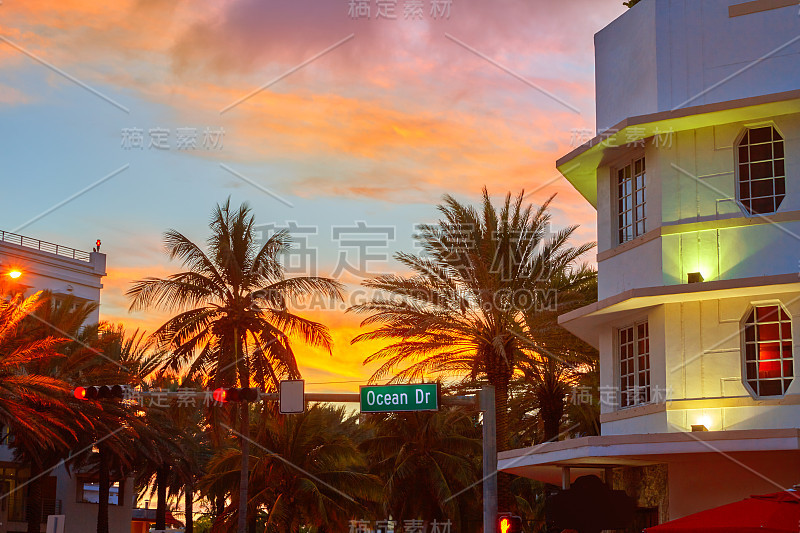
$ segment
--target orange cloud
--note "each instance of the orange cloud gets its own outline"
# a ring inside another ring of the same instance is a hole
[[[328,2],[248,0],[125,0],[111,4],[88,0],[43,0],[4,4],[0,33],[88,83],[118,88],[157,106],[170,120],[225,126],[225,152],[197,152],[196,157],[215,158],[257,169],[256,181],[264,180],[282,192],[304,197],[363,198],[381,202],[429,203],[432,207],[445,192],[474,199],[485,184],[497,198],[508,191],[533,191],[529,199],[538,204],[557,191],[553,217],[558,224],[583,224],[578,239],[592,240],[595,211],[555,172],[554,160],[570,150],[571,129],[592,127],[591,34],[624,9],[619,1],[600,5],[592,0],[553,3],[453,1],[451,20],[432,22],[350,20],[346,0]],[[109,263],[100,316],[151,332],[168,318],[167,313],[128,313],[125,292],[133,280],[149,275],[161,276],[179,270],[159,253],[157,236],[130,236],[123,265]],[[374,344],[352,346],[348,343],[359,331],[358,318],[331,311],[310,313],[330,326],[336,343],[333,355],[297,345],[298,360],[309,382],[365,380],[373,371],[360,363],[378,347]],[[354,32],[355,38],[221,115],[222,109]],[[580,116],[447,38],[448,33],[541,88],[582,109]],[[6,79],[0,89],[0,105],[26,104],[37,97]],[[0,42],[0,64],[7,72],[36,62]],[[286,169],[281,176],[266,175],[277,164]],[[331,390],[355,390],[349,385],[330,384]]]

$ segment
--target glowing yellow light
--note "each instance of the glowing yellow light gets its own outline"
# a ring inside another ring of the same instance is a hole
[[[707,415],[702,415],[704,416],[699,417],[697,423],[706,427],[708,429],[711,425],[712,420],[710,419],[712,418]]]
[[[510,520],[506,518],[502,518],[500,522],[500,526],[501,530],[502,533],[507,533],[511,527]]]
[[[22,272],[18,270],[13,270],[9,272],[8,271],[8,276],[12,278],[13,279],[17,279],[22,276]]]

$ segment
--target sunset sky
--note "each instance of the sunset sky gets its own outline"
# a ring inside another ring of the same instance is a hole
[[[466,202],[476,201],[484,184],[496,197],[525,189],[535,204],[558,192],[553,209],[555,225],[580,224],[579,241],[595,240],[594,211],[555,170],[555,162],[594,129],[593,35],[625,10],[621,0],[572,0],[565,2],[486,0],[397,0],[392,19],[378,13],[382,0],[370,0],[370,15],[353,18],[351,0],[144,0],[104,2],[93,0],[4,0],[0,6],[0,105],[3,199],[0,228],[88,251],[99,237],[109,265],[101,300],[101,318],[152,331],[166,316],[152,313],[129,314],[124,293],[133,279],[176,272],[181,265],[168,262],[161,245],[163,231],[173,227],[198,242],[206,240],[211,209],[230,196],[233,203],[250,202],[258,223],[285,226],[291,222],[309,231],[306,244],[317,256],[317,274],[337,276],[355,289],[364,277],[399,270],[395,261],[379,259],[399,250],[412,251],[413,225],[436,220],[435,205],[446,192]],[[372,372],[360,364],[375,346],[350,346],[360,320],[339,310],[314,310],[305,314],[331,326],[336,341],[333,356],[296,346],[308,390],[355,390]],[[349,242],[360,225],[370,233],[369,262]]]

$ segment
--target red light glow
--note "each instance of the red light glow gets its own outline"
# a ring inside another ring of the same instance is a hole
[[[500,527],[501,533],[506,533],[510,530],[511,524],[509,519],[507,518],[502,518],[500,522]]]
[[[213,396],[214,400],[219,403],[225,403],[227,394],[224,388],[219,388],[215,390],[214,389]]]

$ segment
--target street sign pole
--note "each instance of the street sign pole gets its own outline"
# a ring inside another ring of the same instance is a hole
[[[483,520],[484,532],[494,532],[497,515],[498,498],[497,479],[497,457],[496,434],[495,391],[494,387],[490,385],[484,385],[479,394],[479,407],[483,414],[482,432],[483,440]]]

